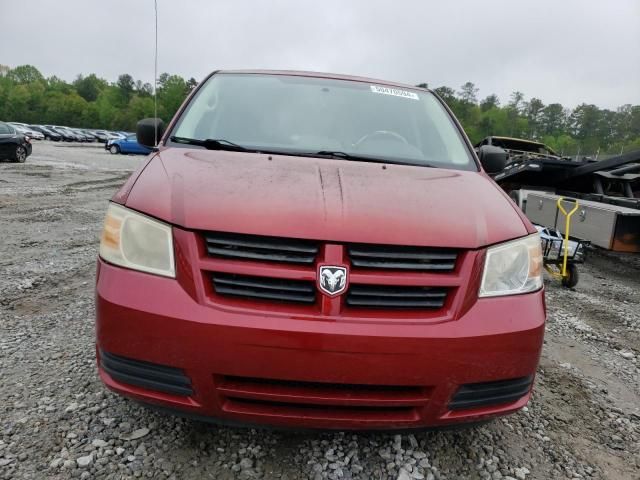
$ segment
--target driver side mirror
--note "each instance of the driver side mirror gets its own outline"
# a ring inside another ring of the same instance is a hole
[[[489,174],[494,174],[499,172],[505,168],[508,159],[508,155],[506,151],[499,147],[488,145],[483,145],[479,148],[478,153],[479,159],[485,171]]]
[[[160,118],[147,118],[139,121],[137,124],[136,133],[137,141],[142,145],[152,148],[154,148],[163,136],[165,131],[165,124]]]

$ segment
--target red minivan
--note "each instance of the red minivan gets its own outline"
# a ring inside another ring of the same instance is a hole
[[[96,291],[97,356],[100,378],[109,388],[121,395],[184,415],[226,423],[338,429],[407,429],[475,422],[517,411],[528,403],[543,341],[545,313],[540,242],[536,230],[486,173],[503,168],[507,157],[498,147],[484,146],[476,154],[449,108],[430,90],[383,81],[329,74],[277,71],[218,71],[206,78],[185,102],[166,129],[157,118],[139,122],[138,141],[155,149],[109,203],[100,246]]]

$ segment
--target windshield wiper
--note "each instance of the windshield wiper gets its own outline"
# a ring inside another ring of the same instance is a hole
[[[420,162],[414,162],[396,159],[384,158],[351,154],[341,151],[322,150],[317,152],[306,152],[279,150],[275,149],[249,148],[243,146],[224,139],[196,139],[184,137],[171,136],[170,140],[177,143],[200,146],[210,150],[218,150],[259,153],[294,156],[331,158],[355,161],[388,164],[409,165],[429,167],[433,167],[433,165]]]
[[[253,152],[256,151],[234,143],[230,141],[222,139],[195,139],[183,137],[171,136],[170,140],[177,143],[200,146],[210,150],[221,150],[247,152]]]
[[[342,151],[335,151],[324,150],[313,153],[313,155],[324,156],[332,158],[356,161],[387,164],[409,165],[416,166],[433,167],[433,165],[420,162],[414,162],[402,160],[359,155],[350,154]]]

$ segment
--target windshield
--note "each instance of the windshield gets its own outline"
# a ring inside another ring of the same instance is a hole
[[[449,115],[434,95],[426,91],[389,87],[373,83],[285,75],[220,73],[213,76],[200,88],[178,121],[170,136],[198,140],[224,140],[252,150],[267,150],[273,152],[312,154],[322,152],[337,152],[353,157],[386,159],[409,164],[472,170],[478,169]]]

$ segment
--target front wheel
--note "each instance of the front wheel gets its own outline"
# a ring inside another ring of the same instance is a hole
[[[109,150],[111,154],[118,154],[120,151],[119,147],[117,145],[114,145],[110,146]]]
[[[27,156],[27,152],[24,146],[18,145],[15,152],[14,158],[16,162],[20,163],[24,163],[26,160]]]
[[[579,280],[579,275],[577,266],[574,264],[567,264],[567,275],[562,278],[562,285],[568,288],[572,288],[576,286]]]

